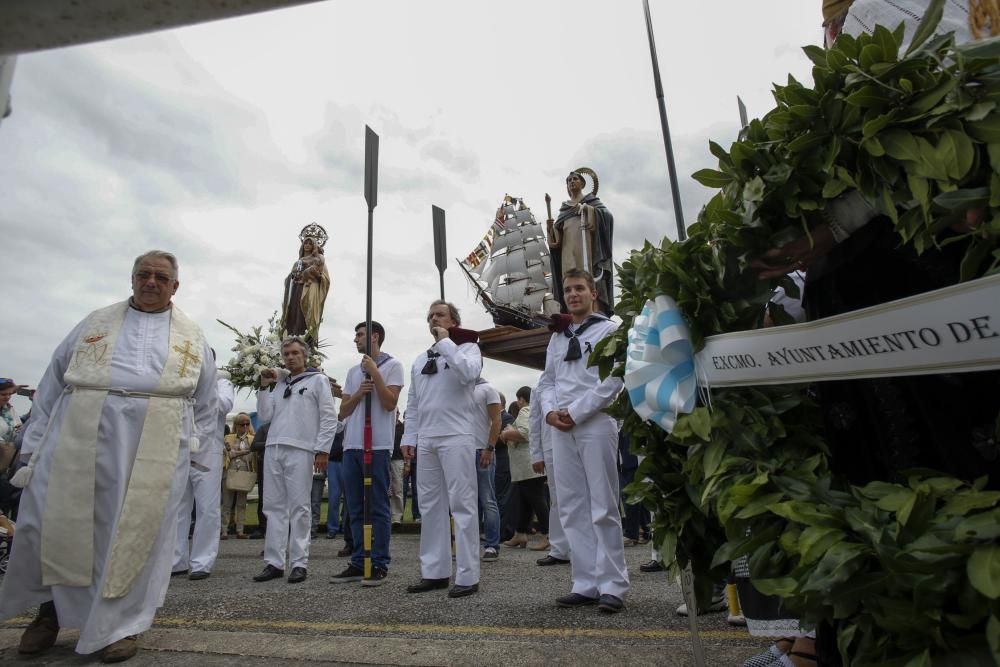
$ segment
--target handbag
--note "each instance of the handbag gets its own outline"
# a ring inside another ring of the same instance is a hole
[[[228,491],[237,492],[250,492],[256,483],[257,479],[255,472],[245,470],[235,470],[231,468],[226,472],[225,484]]]
[[[5,474],[9,469],[13,467],[17,457],[18,451],[13,443],[5,442],[0,442],[0,475]]]

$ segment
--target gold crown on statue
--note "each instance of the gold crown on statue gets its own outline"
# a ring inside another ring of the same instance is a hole
[[[300,241],[303,242],[307,239],[313,240],[319,247],[323,247],[328,239],[328,235],[324,228],[316,223],[310,223],[301,230],[299,237]]]

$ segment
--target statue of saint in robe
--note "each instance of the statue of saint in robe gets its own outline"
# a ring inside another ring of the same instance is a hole
[[[613,308],[612,257],[613,215],[597,196],[599,183],[596,173],[588,168],[580,168],[567,175],[566,182],[569,199],[563,202],[555,222],[551,217],[551,211],[547,222],[548,242],[551,250],[552,284],[554,297],[565,313],[562,283],[563,276],[568,269],[577,268],[589,271],[594,276],[598,294],[598,309],[606,315],[611,316]],[[592,176],[593,188],[590,193],[584,193],[585,174]],[[546,204],[550,203],[550,198],[546,193]]]
[[[318,331],[322,318],[325,301],[330,285],[330,279],[325,262],[323,247],[328,237],[324,229],[317,224],[312,223],[303,229],[299,236],[301,242],[298,257],[284,283],[284,296],[282,304],[282,329],[285,335],[295,335],[304,336],[311,345],[315,346],[319,340]]]

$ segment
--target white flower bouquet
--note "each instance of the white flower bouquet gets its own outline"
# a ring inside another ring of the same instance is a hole
[[[231,350],[237,354],[221,369],[229,373],[231,382],[238,388],[256,389],[259,385],[261,371],[268,368],[282,368],[281,342],[282,338],[277,312],[268,320],[266,332],[263,324],[252,328],[250,332],[245,334],[226,322],[216,320],[236,334],[236,341]],[[307,362],[308,367],[320,369],[327,356],[314,347]]]

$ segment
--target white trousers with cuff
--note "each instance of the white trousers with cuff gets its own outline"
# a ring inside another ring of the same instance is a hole
[[[221,507],[222,453],[217,457],[212,457],[207,470],[202,470],[192,464],[189,468],[188,479],[181,499],[177,516],[177,535],[174,551],[173,571],[178,571],[188,569],[192,572],[211,572],[218,554],[221,525]],[[188,539],[193,507],[195,511],[195,526],[189,543]]]
[[[264,461],[264,490],[263,505],[267,523],[264,553],[264,562],[280,569],[300,567],[307,568],[311,525],[311,497],[315,452],[282,444],[267,445]]]
[[[591,597],[608,594],[623,598],[630,588],[625,560],[621,518],[619,510],[619,483],[617,467],[617,426],[613,418],[599,413],[566,433],[555,429],[552,434],[554,472],[561,522],[569,544],[572,575],[572,592]]]
[[[421,518],[420,549],[421,577],[428,579],[444,579],[452,576],[449,507],[455,524],[456,573],[454,581],[456,585],[468,586],[479,583],[480,573],[477,458],[475,446],[471,435],[421,438],[417,448],[417,493]]]
[[[547,479],[550,500],[549,527],[548,539],[550,546],[548,554],[553,557],[562,560],[570,560],[570,546],[561,522],[557,490],[555,479],[553,452],[549,450],[543,450],[543,457]]]

